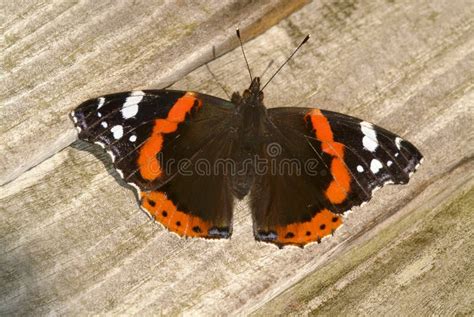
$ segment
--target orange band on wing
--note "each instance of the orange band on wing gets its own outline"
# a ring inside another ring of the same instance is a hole
[[[316,137],[321,143],[322,150],[333,157],[331,162],[330,171],[333,179],[326,190],[325,194],[329,201],[335,204],[340,204],[346,199],[350,188],[351,178],[348,169],[344,162],[344,153],[345,149],[343,144],[334,141],[333,137],[333,133],[327,118],[323,115],[319,109],[315,109],[308,113],[310,117],[311,121]]]
[[[138,164],[141,177],[146,180],[154,180],[161,176],[162,172],[159,160],[157,158],[158,153],[162,150],[164,134],[175,132],[178,128],[178,124],[184,121],[187,113],[189,113],[196,103],[199,108],[202,106],[202,101],[196,97],[194,93],[187,92],[183,97],[179,98],[170,110],[166,119],[157,119],[154,124],[151,136],[149,138],[143,145],[140,150],[137,162]]]
[[[342,217],[326,209],[323,209],[316,214],[310,221],[300,223],[296,223],[285,226],[277,226],[276,228],[277,238],[274,243],[281,244],[288,244],[299,245],[301,246],[310,242],[319,241],[324,237],[334,232],[342,223]]]
[[[148,211],[152,216],[169,230],[176,233],[181,236],[196,237],[208,237],[211,224],[196,216],[194,216],[178,210],[175,204],[162,192],[155,191],[147,193],[143,192],[141,194],[142,204],[141,202],[142,207]]]
[[[311,120],[313,128],[315,129],[316,137],[319,141],[323,142],[334,142],[333,139],[333,134],[331,128],[327,119],[321,112],[319,109],[314,109],[309,113]]]

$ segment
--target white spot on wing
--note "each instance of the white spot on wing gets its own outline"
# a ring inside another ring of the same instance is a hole
[[[130,96],[126,98],[126,100],[122,107],[121,112],[124,119],[127,119],[135,116],[138,112],[138,105],[142,100],[144,95],[144,91],[134,91],[132,92],[131,92]]]
[[[108,126],[107,122],[103,121],[102,120],[101,125],[103,128],[107,128]]]
[[[423,162],[424,160],[424,158],[421,158],[419,162],[415,167],[416,170]]]
[[[105,148],[105,144],[101,142],[97,141],[95,142],[94,143],[102,147],[103,148]]]
[[[387,166],[389,167],[394,163],[390,160],[388,161],[387,162]]]
[[[357,171],[361,173],[364,172],[364,168],[360,165],[357,166]]]
[[[97,109],[99,109],[103,106],[105,102],[105,98],[104,97],[100,97],[99,99],[98,97],[98,104]]]
[[[135,142],[137,140],[137,136],[136,135],[132,135],[129,137],[129,141],[131,142]]]
[[[116,125],[110,129],[113,134],[114,139],[118,140],[119,139],[123,136],[123,127],[120,125]]]
[[[373,152],[377,149],[378,145],[377,136],[372,124],[368,123],[369,122],[362,121],[360,124],[362,133],[364,134],[363,140],[362,140],[364,148],[368,150],[369,151]]]
[[[117,172],[122,179],[124,179],[124,175],[122,171],[120,169],[116,169]]]
[[[371,171],[375,174],[378,173],[383,166],[381,162],[379,160],[375,159],[374,158],[371,162],[370,167]]]
[[[401,149],[401,143],[403,140],[401,138],[397,137],[396,136],[395,141],[396,146],[400,151]]]
[[[115,156],[112,151],[108,150],[106,152],[108,153],[112,160],[112,162],[115,162]]]
[[[99,111],[97,114],[97,115],[99,118],[103,116],[102,115]]]

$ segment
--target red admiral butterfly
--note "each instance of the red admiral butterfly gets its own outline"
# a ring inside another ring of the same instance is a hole
[[[342,223],[342,213],[371,199],[373,190],[388,183],[405,184],[421,162],[422,156],[414,146],[393,133],[365,121],[339,113],[319,109],[290,107],[267,109],[263,103],[263,94],[258,76],[253,79],[249,69],[252,85],[241,94],[235,92],[229,101],[196,92],[165,90],[147,90],[112,94],[89,100],[78,106],[71,114],[81,140],[99,144],[110,153],[115,168],[126,181],[138,190],[141,206],[168,229],[182,236],[209,238],[230,238],[232,231],[232,217],[234,198],[241,199],[250,193],[255,239],[279,245],[303,245],[316,241],[334,232]],[[308,40],[308,35],[288,59]]]

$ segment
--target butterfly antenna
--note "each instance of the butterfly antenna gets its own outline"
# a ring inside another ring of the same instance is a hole
[[[217,76],[213,73],[208,64],[210,63],[208,61],[205,65],[209,73],[210,73],[214,80],[220,87],[224,92],[229,99],[231,99],[231,98],[227,90],[223,84],[218,80]],[[214,61],[216,58],[215,46],[213,46],[212,49],[213,58],[212,59],[210,62]]]
[[[262,78],[270,68],[273,64],[274,62],[274,60],[271,60],[265,69],[260,76],[260,78]]]
[[[239,40],[241,49],[246,63],[250,78],[251,83],[253,79],[251,72],[248,61],[246,57],[246,55],[244,51],[243,44],[242,42],[239,28],[237,28],[236,31],[237,36]]]
[[[301,47],[303,45],[309,40],[310,36],[309,33],[293,52],[287,59],[278,69],[265,84],[261,90],[262,92],[265,88],[270,82],[280,71],[289,61],[296,53]]]

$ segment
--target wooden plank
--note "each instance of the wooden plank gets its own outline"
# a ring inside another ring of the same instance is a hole
[[[214,242],[181,239],[149,221],[139,210],[133,194],[112,170],[110,161],[101,149],[78,141],[0,188],[0,242],[2,247],[0,284],[1,312],[40,314],[146,313],[235,314],[289,312],[322,312],[369,313],[384,312],[380,305],[402,303],[400,311],[442,313],[468,313],[473,303],[463,299],[472,278],[469,253],[473,233],[471,205],[474,144],[470,127],[473,121],[474,83],[474,36],[472,31],[474,10],[468,1],[326,1],[311,3],[248,43],[245,49],[255,75],[262,73],[270,59],[275,60],[273,71],[307,33],[313,34],[311,40],[265,90],[267,106],[317,106],[358,116],[394,131],[418,145],[427,159],[408,186],[384,187],[365,207],[354,209],[334,237],[305,249],[289,248],[278,250],[270,245],[256,243],[253,238],[247,200],[239,202],[235,210],[234,233],[231,240]],[[67,82],[55,84],[64,92],[55,98],[67,98],[64,113],[83,99],[100,93],[149,86],[149,74],[157,71],[143,66],[144,60],[134,61],[105,58],[100,49],[82,74],[90,73],[98,78],[86,83],[83,91],[72,91]],[[240,91],[248,86],[248,78],[240,50],[236,48],[209,65],[224,85]],[[224,97],[223,93],[203,66],[172,85],[177,89],[192,89]],[[438,298],[432,310],[417,304],[418,297],[391,291],[407,287],[414,290],[424,301],[444,284],[447,292],[461,286],[451,295]],[[15,111],[2,107],[0,126],[11,132],[37,134],[39,130],[22,125],[7,126],[4,119]],[[71,123],[62,115],[51,115],[47,125],[62,125],[65,131],[72,131]],[[24,25],[38,25],[49,16],[44,11]],[[447,254],[466,258],[457,267]],[[417,282],[428,278],[433,281],[427,289]],[[112,79],[102,73],[111,67],[116,70]],[[446,224],[436,228],[436,238],[428,230],[439,222]],[[41,87],[36,94],[42,98],[48,95],[49,91]],[[452,201],[460,207],[437,208]],[[46,147],[52,152],[58,133]],[[11,144],[11,152],[20,151],[18,144]],[[455,208],[462,211],[448,222]],[[25,46],[23,56],[35,55]],[[374,272],[378,273],[368,283],[363,281]],[[416,232],[426,239],[418,242]],[[441,269],[425,269],[434,264]],[[49,5],[55,13],[61,8]],[[465,222],[452,230],[462,218]],[[347,300],[338,302],[336,294]],[[384,270],[392,274],[384,279]]]

